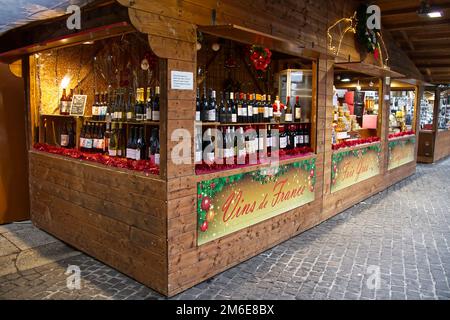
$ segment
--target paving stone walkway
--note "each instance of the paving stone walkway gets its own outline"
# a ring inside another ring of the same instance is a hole
[[[202,283],[178,295],[173,299],[445,299],[450,300],[450,158],[435,165],[419,165],[415,175],[372,197],[314,228]],[[50,264],[0,277],[0,299],[164,299],[160,295],[86,255],[81,254]],[[81,269],[81,290],[67,288],[67,265],[76,265]]]

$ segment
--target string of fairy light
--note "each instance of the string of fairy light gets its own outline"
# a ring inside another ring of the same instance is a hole
[[[343,40],[346,34],[350,32],[351,33],[356,34],[357,20],[356,16],[358,16],[356,10],[351,17],[345,17],[338,20],[334,23],[327,29],[328,47],[337,57],[340,52]],[[381,47],[379,44],[380,61],[384,64],[382,65],[387,67],[389,59],[389,54],[386,46],[381,32],[376,32],[376,34],[381,43]],[[345,23],[349,25],[339,34],[339,38],[337,47],[333,45],[333,36],[331,32],[334,28],[340,25],[341,23]],[[383,50],[385,53],[386,59],[383,59]]]

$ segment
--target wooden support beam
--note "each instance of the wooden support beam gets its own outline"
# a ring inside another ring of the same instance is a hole
[[[384,25],[385,28],[392,32],[392,31],[413,30],[421,29],[434,28],[447,28],[450,24],[450,19],[442,19],[444,20],[426,21],[416,22],[400,23],[396,24]]]

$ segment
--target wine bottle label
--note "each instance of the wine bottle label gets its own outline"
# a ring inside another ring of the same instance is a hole
[[[213,162],[215,157],[214,152],[210,152],[206,154],[206,158],[208,159],[205,159],[209,162]],[[155,161],[156,163],[156,158]]]
[[[135,155],[134,154],[134,150],[130,148],[127,148],[126,151],[126,157],[130,159],[134,159]]]
[[[113,149],[110,149],[108,150],[109,156],[113,157],[117,156],[117,150]]]
[[[285,116],[285,121],[288,122],[292,122],[292,114],[290,113],[286,113]]]
[[[265,138],[263,137],[259,137],[258,142],[258,150],[263,150],[264,146],[264,142]]]
[[[304,137],[305,136],[301,135],[299,137],[299,144],[304,144]]]
[[[269,108],[268,107],[264,107],[264,118],[266,118],[266,120],[269,116]]]
[[[200,121],[201,117],[200,119],[200,111],[196,111],[195,119],[196,121]]]
[[[93,140],[91,139],[85,139],[85,148],[90,149],[92,149],[93,145]]]
[[[117,155],[118,157],[122,157],[122,150],[120,149],[117,150]]]
[[[139,113],[137,114],[136,115],[136,121],[143,121],[144,119],[144,114]]]
[[[247,109],[247,108],[242,108],[242,116],[247,117],[247,112],[248,114]]]
[[[309,144],[309,135],[305,135],[304,138],[304,142],[305,144]]]
[[[249,116],[253,116],[253,110],[252,106],[249,106],[247,110],[248,117]]]
[[[80,147],[83,148],[84,148],[84,144],[85,144],[84,140],[86,140],[84,138],[80,138]]]
[[[280,137],[280,149],[285,149],[287,146],[287,137]]]
[[[238,116],[242,116],[243,114],[243,112],[242,107],[238,107]]]
[[[132,112],[127,112],[127,120],[132,120]]]
[[[272,118],[273,116],[273,108],[271,107],[269,107],[269,118]]]
[[[272,137],[267,137],[266,141],[267,147],[271,147],[272,145]]]
[[[152,120],[155,121],[159,121],[160,119],[160,112],[158,111],[152,111]]]
[[[92,139],[92,147],[93,149],[97,149],[98,141],[98,139]]]
[[[139,149],[134,149],[136,150],[132,150],[134,151],[134,155],[135,155],[134,159],[138,161],[141,160],[141,153]]]
[[[198,163],[202,161],[202,151],[196,151],[195,154],[195,162]]]
[[[301,120],[301,110],[300,108],[296,108],[295,113],[295,119],[299,120],[300,118]]]
[[[150,121],[152,120],[152,112],[150,108],[149,107],[146,111],[145,120]]]
[[[232,114],[232,123],[237,123],[237,118],[236,114]]]
[[[272,137],[271,147],[277,147],[277,146],[279,147],[277,143],[277,137],[275,136]]]
[[[156,153],[155,156],[155,163],[156,165],[160,165],[160,154]],[[214,154],[213,157],[214,159]]]
[[[120,111],[118,112],[117,113],[117,117],[118,119],[122,119],[123,115],[124,114]]]
[[[258,115],[259,111],[258,107],[255,107],[254,105],[253,110],[253,115]]]
[[[105,149],[105,140],[103,139],[97,139],[97,149],[102,150],[104,151]]]
[[[61,146],[63,147],[67,147],[69,144],[69,135],[62,134],[61,137]]]
[[[298,135],[296,135],[294,139],[295,146],[297,146],[300,142],[300,136]]]
[[[215,122],[216,120],[216,113],[214,109],[213,110],[209,110],[208,113],[208,120],[212,122]]]

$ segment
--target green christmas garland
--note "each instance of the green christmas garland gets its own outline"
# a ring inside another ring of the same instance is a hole
[[[399,140],[389,141],[388,145],[389,149],[389,151],[392,151],[393,148],[400,144],[404,145],[410,143],[411,143],[415,144],[416,140],[416,137],[414,136],[404,140]]]
[[[377,152],[378,159],[380,158],[381,150],[381,144],[377,143],[378,144],[371,145],[360,149],[352,150],[348,150],[340,152],[334,153],[332,156],[332,165],[331,176],[332,182],[336,180],[335,179],[337,174],[337,167],[340,162],[345,158],[351,155],[352,156],[357,157],[365,155],[368,152],[372,150]]]

